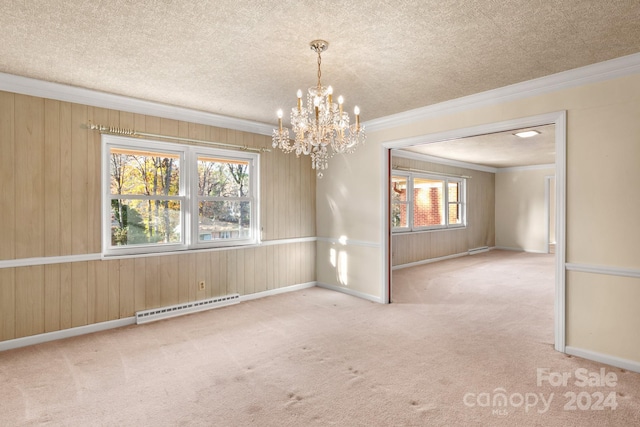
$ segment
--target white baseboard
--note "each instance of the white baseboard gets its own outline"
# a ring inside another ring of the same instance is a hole
[[[67,329],[34,335],[0,342],[0,351],[9,350],[52,341],[92,333],[136,324],[136,316],[126,318],[103,322]],[[246,301],[283,293],[295,291],[316,286],[316,282],[310,282],[301,284],[240,296],[240,301]]]
[[[240,301],[242,302],[266,297],[280,294],[290,292],[296,291],[309,288],[316,286],[316,282],[308,282],[305,283],[283,287],[264,291],[240,296]]]
[[[493,247],[483,246],[484,247],[472,248],[474,249],[469,249],[468,252],[469,255],[473,255],[481,253],[489,252],[490,250],[494,249]]]
[[[469,255],[469,252],[464,252],[462,253],[454,254],[441,257],[433,258],[414,262],[410,263],[397,265],[392,267],[392,270],[402,269],[435,262],[456,258]]]
[[[565,353],[567,354],[602,363],[631,371],[640,373],[640,362],[621,358],[588,350],[567,346],[565,348]]]
[[[67,329],[34,335],[0,342],[0,351],[8,350],[47,342],[77,336],[136,324],[135,316],[126,318],[103,322]]]
[[[363,299],[378,303],[384,303],[382,297],[376,297],[372,295],[363,293],[349,288],[328,284],[320,282],[317,282],[316,286],[338,292],[346,294],[357,297]]]
[[[537,250],[530,250],[522,248],[517,248],[500,246],[496,246],[492,249],[510,251],[520,252],[531,253],[542,254],[546,254],[549,252]]]

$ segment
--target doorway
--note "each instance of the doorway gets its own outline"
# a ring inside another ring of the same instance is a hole
[[[383,234],[384,245],[383,264],[385,268],[385,282],[383,286],[383,297],[386,303],[391,302],[392,290],[392,239],[390,185],[392,166],[392,150],[410,147],[422,144],[429,144],[457,140],[464,138],[497,133],[517,129],[548,125],[554,125],[555,167],[556,190],[555,199],[555,233],[556,237],[555,256],[554,334],[554,348],[564,353],[565,345],[565,194],[566,168],[565,164],[566,152],[566,111],[525,118],[438,133],[424,135],[407,139],[392,141],[383,144],[383,163],[385,167],[382,201],[386,228]]]
[[[556,184],[555,175],[545,177],[545,196],[546,204],[545,209],[546,217],[545,215],[547,235],[546,237],[547,247],[547,253],[555,254],[556,242],[556,236],[555,232],[556,228],[555,217],[555,205],[556,201],[555,197],[556,189]]]

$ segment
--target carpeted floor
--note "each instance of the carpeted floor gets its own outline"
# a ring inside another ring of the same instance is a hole
[[[394,271],[394,304],[382,305],[323,289],[315,288],[252,301],[229,307],[140,326],[133,326],[0,353],[0,426],[25,425],[63,425],[330,426],[517,425],[600,426],[640,426],[640,375],[562,354],[553,351],[553,256],[494,251],[487,253]],[[607,376],[608,385],[580,387],[583,375]],[[566,385],[549,383],[569,374]]]

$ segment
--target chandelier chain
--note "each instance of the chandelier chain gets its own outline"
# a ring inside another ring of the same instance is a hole
[[[321,88],[321,54],[319,50],[318,52],[318,60],[317,58],[318,68],[317,74],[318,80],[318,88]]]

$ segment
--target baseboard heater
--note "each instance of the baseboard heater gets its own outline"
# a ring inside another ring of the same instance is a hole
[[[480,247],[472,249],[471,249],[468,251],[469,255],[472,255],[480,253],[489,251],[489,247],[487,246],[482,246],[484,247]]]
[[[240,302],[240,294],[230,294],[232,295],[221,296],[207,299],[169,306],[141,311],[136,312],[136,323],[140,324],[168,318],[211,309],[236,304]]]

